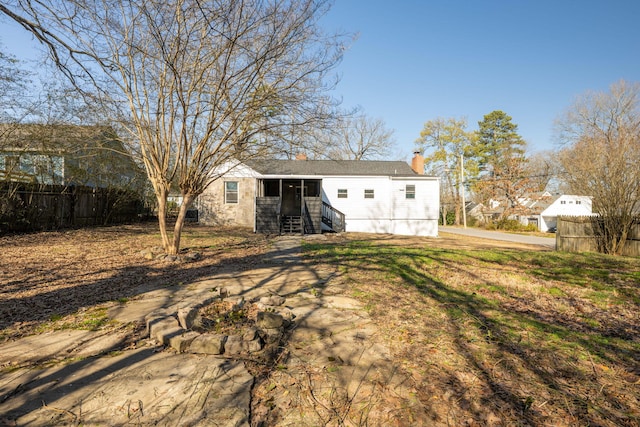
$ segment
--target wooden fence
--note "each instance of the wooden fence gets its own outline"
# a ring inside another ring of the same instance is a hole
[[[558,218],[556,236],[556,249],[560,251],[571,252],[598,252],[598,248],[596,232],[597,227],[595,227],[597,221],[601,221],[600,217],[592,216],[562,216]],[[640,256],[640,218],[636,218],[621,254],[627,256]]]
[[[21,232],[111,224],[135,221],[144,213],[144,205],[141,199],[135,192],[110,188],[72,187],[49,185],[30,184],[10,182],[1,182],[0,187],[0,235],[11,232]]]

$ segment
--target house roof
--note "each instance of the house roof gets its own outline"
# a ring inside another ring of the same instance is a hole
[[[412,170],[410,166],[405,162],[401,161],[376,161],[354,160],[252,160],[245,163],[257,172],[263,175],[303,175],[307,176],[311,175],[328,176],[382,176],[415,177],[420,176]]]
[[[65,125],[54,125],[33,123],[27,124],[13,124],[0,123],[0,146],[3,151],[59,153],[76,151],[81,148],[106,147],[116,149],[121,148],[121,143],[117,140],[117,136],[111,128],[103,126]]]

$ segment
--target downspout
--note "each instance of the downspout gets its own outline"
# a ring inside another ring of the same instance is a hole
[[[282,211],[283,189],[283,181],[281,177],[279,180],[279,203],[277,211],[277,222],[279,230],[279,234],[283,233],[282,232],[281,228],[282,220]]]
[[[300,213],[301,219],[301,234],[304,235],[305,233],[305,213],[306,209],[305,194],[304,179],[301,179],[301,193],[300,191],[301,197],[301,209]]]
[[[257,207],[257,198],[259,194],[260,180],[261,179],[256,178],[254,182],[254,199],[253,203],[254,209],[254,221],[253,232],[257,234],[257,214],[258,216]]]

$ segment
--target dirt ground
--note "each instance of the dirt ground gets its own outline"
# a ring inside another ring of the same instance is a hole
[[[390,347],[401,368],[409,373],[417,396],[427,409],[422,419],[431,419],[435,425],[638,425],[640,367],[637,355],[624,353],[604,361],[586,353],[565,358],[566,347],[546,347],[545,337],[536,343],[538,323],[548,322],[554,335],[561,336],[572,312],[586,323],[568,325],[581,333],[608,328],[619,334],[627,333],[628,342],[636,342],[638,313],[636,302],[595,312],[580,288],[565,290],[556,278],[520,277],[523,261],[513,255],[513,267],[509,262],[489,260],[491,250],[523,249],[531,259],[550,250],[540,247],[443,234],[440,238],[347,234],[330,236],[321,242],[343,247],[357,240],[378,248],[438,248],[438,265],[433,267],[409,258],[410,267],[386,269],[374,264],[385,260],[379,253],[368,259],[341,259],[334,267],[341,272],[335,284],[361,300],[381,331],[380,340]],[[128,301],[146,290],[205,279],[220,272],[250,270],[270,247],[270,238],[242,229],[221,229],[199,226],[188,226],[183,239],[183,252],[199,252],[203,257],[192,262],[168,262],[145,258],[143,251],[157,246],[160,240],[155,223],[81,230],[75,230],[0,237],[0,342],[54,329],[77,327],[114,301]],[[530,330],[517,331],[517,336],[506,336],[512,330],[502,324],[514,313],[532,323]],[[470,251],[488,259],[480,261],[449,258],[448,250]],[[420,287],[435,277],[447,277],[447,287],[433,279],[434,290]],[[462,294],[473,287],[478,293]],[[538,289],[531,295],[525,286]],[[306,259],[317,264],[323,260]]]
[[[202,279],[224,270],[235,269],[248,270],[268,247],[268,238],[245,229],[223,230],[201,226],[188,228],[183,239],[182,252],[197,251],[203,258],[193,263],[162,263],[140,256],[141,251],[152,248],[159,249],[160,239],[155,222],[125,226],[38,233],[0,237],[0,341],[16,338],[34,333],[42,324],[103,303],[134,297],[145,288],[153,288]],[[436,239],[438,247],[465,249],[501,247],[537,249],[529,246],[496,241],[465,239],[452,235]],[[358,239],[369,239],[388,244],[419,247],[425,244],[425,238],[400,236],[358,234]]]
[[[187,228],[183,240],[183,252],[196,251],[203,257],[195,262],[182,263],[162,262],[144,257],[140,251],[152,249],[160,250],[161,241],[155,222],[125,226],[47,232],[0,237],[0,341],[16,338],[34,333],[47,324],[60,320],[71,314],[109,302],[132,298],[145,290],[198,280],[229,269],[249,269],[268,245],[266,238],[243,229],[220,230],[204,227]]]

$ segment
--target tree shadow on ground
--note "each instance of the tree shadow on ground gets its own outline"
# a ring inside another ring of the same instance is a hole
[[[423,370],[422,397],[437,422],[467,422],[466,416],[480,423],[499,423],[526,422],[533,425],[551,424],[562,425],[636,425],[640,420],[633,382],[640,378],[638,311],[636,301],[631,296],[637,288],[637,280],[633,275],[638,262],[606,257],[599,266],[590,255],[547,254],[507,250],[478,251],[404,247],[369,241],[355,241],[333,246],[309,248],[343,267],[359,290],[372,293],[368,300],[374,304],[377,297],[383,305],[375,316],[382,323],[394,322],[392,328],[407,330],[407,349],[398,350],[404,357],[415,358],[414,368]],[[599,284],[611,290],[612,295],[620,295],[617,313],[602,307],[588,297],[592,290],[599,290]],[[387,315],[392,309],[404,312],[396,320]],[[630,381],[626,383],[608,371],[626,374]],[[571,294],[573,283],[580,283],[582,293]],[[604,277],[602,270],[621,273],[614,278]],[[549,259],[552,265],[545,268],[531,261],[544,262]],[[582,315],[575,301],[591,311]],[[553,285],[561,290],[558,294],[546,293]],[[445,402],[436,401],[445,389]],[[423,323],[426,327],[413,326],[410,322]],[[362,285],[373,278],[375,284]],[[394,290],[390,299],[388,291],[392,286]],[[429,337],[440,342],[429,342]]]
[[[124,261],[106,262],[102,265],[94,259],[90,262],[74,257],[66,263],[52,263],[45,260],[36,265],[32,264],[27,273],[1,283],[2,297],[0,301],[0,335],[5,329],[5,340],[16,333],[7,333],[6,328],[15,327],[18,336],[21,330],[29,334],[40,324],[75,313],[80,309],[108,302],[119,301],[124,302],[149,292],[160,289],[178,290],[190,282],[202,280],[224,271],[242,271],[260,264],[270,249],[264,240],[250,236],[247,240],[218,247],[184,248],[183,252],[194,250],[202,252],[202,258],[193,262],[167,262],[155,259],[149,260],[136,253],[125,257]],[[9,261],[5,268],[12,268],[12,262],[30,263],[29,259]],[[243,254],[249,246],[253,249]],[[245,233],[237,236],[239,240]],[[47,286],[54,282],[56,286]],[[114,256],[108,253],[106,257]]]
[[[171,296],[185,286],[195,281],[215,278],[216,282],[240,289],[234,296],[238,297],[254,295],[268,285],[269,293],[291,293],[291,284],[302,271],[306,272],[309,289],[325,280],[310,267],[299,263],[299,244],[283,249],[268,243],[252,253],[243,255],[229,246],[225,247],[226,255],[215,262],[203,262],[199,265],[191,265],[186,273],[179,264],[169,265],[162,264],[131,266],[114,271],[108,278],[77,286],[75,297],[67,295],[68,289],[61,289],[35,296],[25,296],[11,300],[13,304],[38,305],[57,303],[51,310],[60,315],[73,313],[80,307],[124,297],[135,298],[147,292],[169,287],[170,292],[164,293],[165,307],[177,303]],[[158,349],[142,349],[113,359],[113,363],[104,358],[91,357],[76,361],[71,360],[65,365],[51,373],[39,374],[35,370],[28,374],[33,379],[15,384],[12,390],[4,390],[0,405],[13,399],[19,399],[26,393],[32,393],[34,389],[42,387],[47,396],[46,405],[54,409],[57,400],[71,391],[82,394],[82,389],[87,386],[87,393],[111,374],[130,365],[143,363],[157,353]],[[6,416],[16,418],[43,406],[38,402],[27,400],[17,405],[12,405]],[[39,319],[38,314],[18,311],[14,314],[23,321],[33,321]],[[100,360],[107,363],[97,371],[86,374],[78,374]],[[82,401],[76,406],[62,409],[67,414],[82,414]],[[184,409],[188,397],[173,399],[173,404]],[[274,360],[264,362],[263,370],[268,371],[273,368]],[[67,383],[71,377],[75,385],[72,390]],[[166,285],[179,279],[183,284]],[[79,300],[76,295],[86,295],[84,299]],[[4,385],[10,388],[14,380]],[[108,285],[113,285],[113,289],[105,290]],[[124,280],[127,286],[117,284]],[[244,422],[250,422],[249,413]],[[243,357],[239,357],[238,363],[242,364]],[[132,275],[137,280],[131,281]]]

